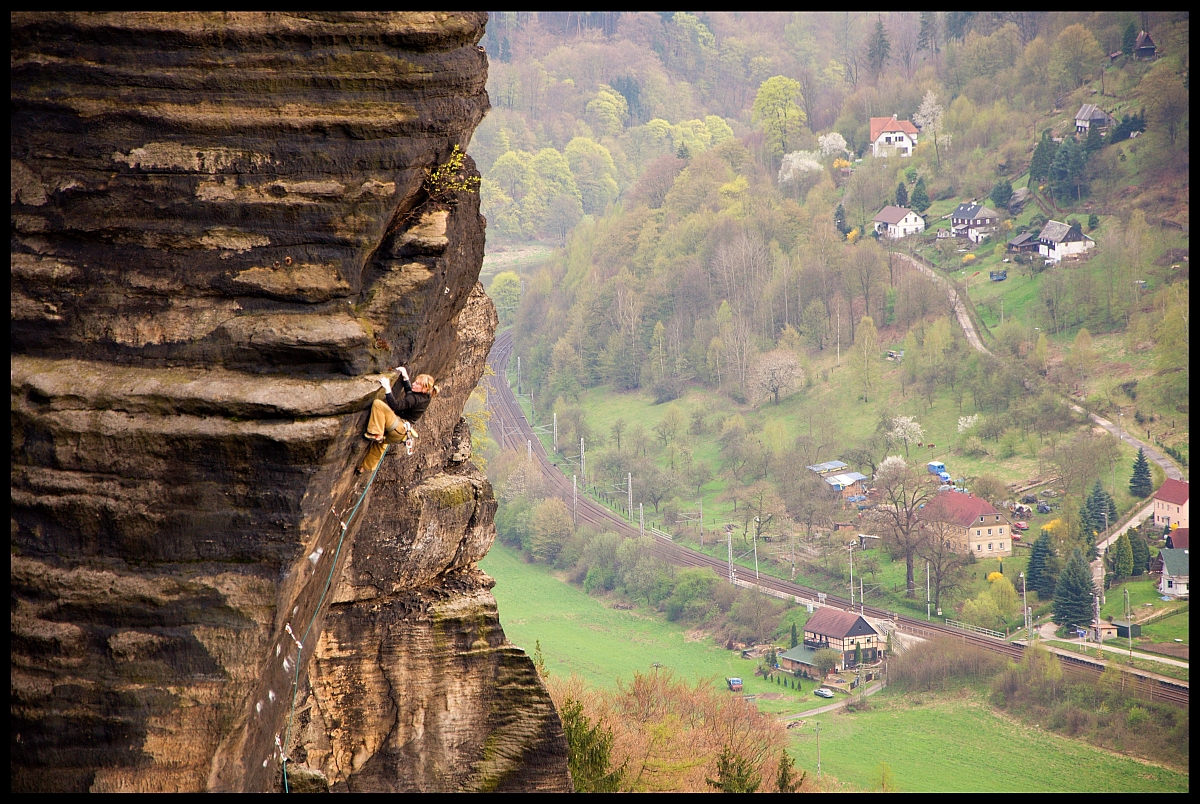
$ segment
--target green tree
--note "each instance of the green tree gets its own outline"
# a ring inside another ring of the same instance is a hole
[[[1169,60],[1164,59],[1156,63],[1140,82],[1138,91],[1146,106],[1150,120],[1162,130],[1167,132],[1170,142],[1174,145],[1180,133],[1186,129],[1189,110],[1190,97],[1187,86],[1173,68]]]
[[[568,748],[568,765],[576,792],[586,793],[616,792],[624,775],[627,762],[618,767],[613,766],[611,757],[614,739],[613,731],[598,720],[594,725],[584,713],[582,703],[567,697],[560,712]]]
[[[799,644],[797,627],[795,623],[792,622],[790,632],[790,641],[789,648],[795,648]]]
[[[752,106],[752,121],[762,129],[772,153],[778,158],[792,151],[808,117],[800,106],[801,96],[801,86],[798,81],[778,74],[764,81],[760,86]]]
[[[1144,453],[1144,449],[1140,447],[1134,462],[1132,475],[1129,485],[1130,494],[1140,498],[1147,498],[1153,491],[1153,483],[1149,463]]]
[[[1047,128],[1036,147],[1030,163],[1030,178],[1037,180],[1044,180],[1049,178],[1051,169],[1058,147],[1051,137],[1051,131]]]
[[[1104,139],[1101,133],[1098,125],[1090,125],[1088,131],[1083,147],[1084,152],[1088,157],[1101,150],[1104,146]]]
[[[610,86],[602,84],[595,98],[588,102],[585,111],[592,124],[594,130],[601,136],[617,136],[622,131],[629,112],[628,104],[624,96]]]
[[[1127,57],[1133,56],[1136,45],[1138,30],[1136,23],[1131,21],[1125,29],[1122,36],[1121,53]]]
[[[1053,596],[1056,580],[1054,550],[1050,533],[1043,530],[1033,546],[1026,570],[1026,580],[1027,588],[1035,591],[1041,600],[1048,600]]]
[[[816,651],[813,657],[813,666],[818,675],[818,680],[823,679],[830,673],[834,671],[842,661],[842,655],[837,651],[826,648]]]
[[[1069,627],[1086,627],[1092,622],[1094,589],[1091,570],[1080,549],[1074,549],[1071,554],[1058,579],[1055,590],[1052,619],[1056,624]]]
[[[1149,546],[1144,538],[1140,535],[1136,535],[1130,539],[1133,565],[1132,570],[1132,576],[1140,576],[1147,571],[1150,558]]]
[[[911,197],[911,206],[920,213],[924,213],[931,203],[926,189],[923,177],[918,178]]]
[[[802,785],[806,777],[806,772],[802,771],[797,778],[794,762],[790,755],[786,751],[781,751],[776,782],[777,792],[786,793],[793,793]]]
[[[1089,231],[1094,231],[1099,225],[1099,219],[1098,215],[1094,213],[1090,213],[1088,219],[1088,225]]]
[[[735,753],[728,744],[723,747],[717,759],[717,779],[706,777],[706,783],[718,792],[741,793],[755,793],[761,784],[761,777],[756,770],[752,761]]]
[[[521,281],[519,275],[511,271],[505,271],[497,274],[489,287],[488,294],[495,304],[499,313],[502,322],[506,322],[512,319],[520,302],[521,288]]]
[[[853,365],[862,393],[863,401],[869,403],[880,374],[878,349],[879,345],[878,333],[873,319],[869,316],[863,316],[858,326],[855,338]]]
[[[899,207],[908,207],[909,203],[909,199],[907,189],[903,181],[897,185],[895,196],[895,204]]]
[[[834,212],[834,224],[836,229],[844,236],[849,230],[846,219],[845,207],[840,201]]]
[[[990,194],[990,199],[997,209],[1001,211],[1005,210],[1011,200],[1013,193],[1011,182],[1007,178],[1003,178],[995,183]]]
[[[873,72],[877,77],[890,57],[891,44],[880,14],[877,18],[875,29],[868,46],[868,61]]]
[[[940,26],[937,11],[921,11],[919,17],[919,28],[917,42],[917,50],[924,50],[936,54],[940,49]]]
[[[1093,74],[1093,70],[1100,64],[1103,53],[1094,35],[1083,24],[1075,24],[1062,29],[1052,47],[1050,66],[1050,73],[1062,89],[1072,90],[1081,86]]]
[[[1132,576],[1134,568],[1134,556],[1132,546],[1127,533],[1122,533],[1112,548],[1111,563],[1113,575],[1118,581]]]
[[[550,564],[556,559],[565,541],[574,530],[570,514],[565,503],[557,498],[548,498],[537,504],[533,511],[532,520],[532,532],[530,538],[530,552],[536,562]]]
[[[572,175],[581,195],[582,209],[584,213],[598,216],[603,214],[609,203],[616,200],[619,190],[615,177],[617,173],[611,154],[607,148],[591,139],[584,137],[576,137],[570,141],[564,150]]]

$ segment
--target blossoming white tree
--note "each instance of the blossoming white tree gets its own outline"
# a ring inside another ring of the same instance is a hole
[[[912,416],[897,416],[892,419],[892,428],[887,434],[893,443],[903,443],[907,457],[909,446],[912,443],[920,443],[924,437],[923,427]]]
[[[784,156],[778,178],[779,183],[783,184],[798,180],[804,174],[822,169],[817,151],[795,151]]]

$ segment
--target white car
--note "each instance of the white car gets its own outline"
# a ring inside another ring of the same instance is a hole
[[[827,688],[822,687],[814,690],[814,694],[819,697],[829,699],[834,697],[833,691]]]

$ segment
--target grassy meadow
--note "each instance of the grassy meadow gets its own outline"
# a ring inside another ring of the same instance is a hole
[[[1187,791],[1187,774],[1131,759],[1022,724],[994,712],[981,695],[968,691],[920,697],[887,690],[871,698],[871,709],[854,713],[840,712],[805,718],[799,727],[789,730],[790,750],[800,768],[816,776],[815,722],[821,724],[822,777],[836,790],[877,790],[881,760],[889,765],[893,790],[908,792],[992,791]],[[637,672],[654,672],[655,663],[687,679],[705,679],[723,689],[725,676],[739,675],[761,710],[773,714],[801,714],[827,703],[812,696],[813,681],[802,681],[802,692],[792,693],[752,675],[756,662],[717,647],[705,636],[688,632],[643,610],[618,610],[555,577],[546,567],[524,563],[517,552],[497,543],[480,565],[497,580],[494,592],[507,638],[531,654],[538,643],[550,674],[579,675],[589,686],[611,689]]]

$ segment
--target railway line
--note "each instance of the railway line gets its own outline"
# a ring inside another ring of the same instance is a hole
[[[486,379],[493,434],[501,448],[528,449],[531,459],[538,462],[548,490],[571,506],[575,497],[572,481],[563,474],[546,453],[507,383],[502,381],[513,349],[512,332],[502,332],[497,338],[488,359],[495,376]],[[951,638],[1020,660],[1024,647],[947,626],[923,621],[876,607],[852,604],[850,600],[827,594],[820,597],[818,591],[771,576],[761,575],[753,583],[769,594],[803,604],[825,605],[848,611],[856,611],[871,618],[888,622],[901,632],[921,637],[938,635]],[[682,546],[657,534],[648,534],[653,540],[652,551],[666,562],[682,568],[707,567],[722,577],[729,575],[727,562]],[[641,537],[640,530],[585,494],[578,494],[576,513],[578,520],[629,537]],[[1187,708],[1189,699],[1188,684],[1127,669],[1150,699],[1165,701]],[[1065,673],[1096,681],[1104,670],[1104,665],[1087,657],[1059,654]]]

